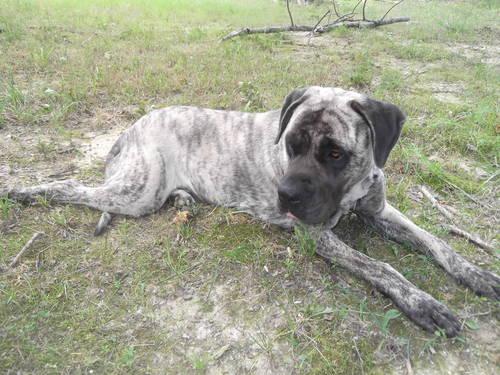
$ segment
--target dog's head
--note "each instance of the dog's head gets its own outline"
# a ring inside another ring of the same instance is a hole
[[[336,88],[327,88],[315,86],[293,90],[287,97],[281,111],[280,122],[276,143],[284,141],[288,160],[287,170],[278,187],[279,204],[282,212],[289,212],[304,222],[310,224],[318,224],[326,221],[340,210],[343,199],[352,192],[357,185],[378,168],[383,168],[390,153],[399,137],[405,117],[399,108],[392,104],[375,100],[361,94]]]

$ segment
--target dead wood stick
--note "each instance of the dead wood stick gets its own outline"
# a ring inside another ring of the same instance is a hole
[[[445,226],[449,231],[451,233],[460,236],[466,239],[470,242],[476,245],[495,257],[499,257],[495,253],[494,247],[490,244],[486,242],[479,238],[479,236],[470,233],[454,225],[447,225]],[[420,190],[423,194],[432,204],[438,211],[442,213],[445,217],[451,221],[453,221],[453,216],[449,210],[448,210],[440,204],[429,190],[424,186],[420,186]]]
[[[470,242],[476,245],[492,255],[496,256],[494,247],[490,244],[484,241],[477,236],[477,235],[469,233],[453,225],[446,225],[446,227],[449,231],[451,233],[464,238],[466,239]]]
[[[432,205],[448,219],[452,221],[453,221],[453,216],[449,210],[448,210],[440,204],[429,190],[424,186],[420,186],[419,188],[422,193],[432,204]]]
[[[367,0],[364,0],[363,6],[362,9],[362,19],[365,20],[366,20],[365,13],[365,11]]]
[[[387,10],[387,12],[383,15],[384,16],[380,18],[380,22],[381,20],[382,22],[389,13],[393,9],[404,1],[405,0],[400,0]]]
[[[375,20],[366,21],[360,20],[347,20],[323,26],[317,27],[315,31],[317,33],[324,33],[340,27],[355,28],[372,28],[397,23],[406,22],[410,21],[410,17],[399,17],[379,21]],[[271,33],[283,32],[300,31],[313,31],[315,27],[304,25],[296,25],[294,26],[273,26],[258,28],[248,28],[248,27],[233,31],[222,38],[221,41],[225,41],[235,37],[248,34]]]
[[[312,32],[311,30],[311,34],[315,32],[315,31],[319,25],[328,14],[330,14],[331,11],[329,9],[319,20],[314,26]]]
[[[18,263],[20,259],[30,248],[36,240],[44,234],[45,233],[40,232],[36,232],[15,257],[11,263],[10,262],[9,268],[14,268]]]
[[[332,0],[333,6],[334,11],[336,16],[339,18],[341,17],[337,9],[335,0]]]
[[[294,25],[294,21],[292,15],[289,4],[289,0],[286,1],[287,9],[289,16],[292,28],[293,27],[296,25]]]
[[[354,13],[355,12],[357,8],[363,0],[359,0],[357,4],[356,4],[351,12],[352,13]]]

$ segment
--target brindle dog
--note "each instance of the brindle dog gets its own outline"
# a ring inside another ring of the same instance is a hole
[[[187,205],[195,199],[213,204],[239,208],[265,221],[290,228],[299,220],[310,225],[316,237],[318,254],[339,264],[370,283],[387,296],[415,323],[429,331],[441,329],[449,336],[455,336],[460,330],[460,322],[448,308],[409,282],[388,264],[375,260],[347,246],[331,230],[345,213],[353,211],[384,236],[398,242],[410,244],[417,250],[434,257],[437,263],[458,281],[478,294],[498,300],[500,296],[500,280],[498,276],[475,266],[453,251],[449,245],[414,224],[386,201],[383,167],[400,134],[406,116],[395,105],[375,100],[361,94],[336,88],[308,87],[295,90],[288,95],[281,110],[259,113],[246,113],[177,106],[154,111],[143,117],[121,135],[112,148],[106,160],[105,183],[96,187],[86,186],[74,180],[59,181],[32,187],[3,189],[0,194],[17,200],[32,201],[39,195],[58,202],[87,205],[103,212],[95,233],[100,234],[110,221],[112,213],[137,217],[157,211],[172,196],[177,206]]]

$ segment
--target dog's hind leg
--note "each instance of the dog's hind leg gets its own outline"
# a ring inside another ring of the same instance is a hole
[[[96,187],[88,187],[75,180],[71,179],[29,187],[15,188],[7,189],[6,195],[13,200],[24,202],[35,202],[40,198],[53,202],[83,205],[110,213],[134,216],[141,216],[151,211],[151,207],[145,207],[134,203],[141,198],[135,196],[135,191],[129,187],[115,184],[106,184]]]

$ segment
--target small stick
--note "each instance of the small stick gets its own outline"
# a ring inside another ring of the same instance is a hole
[[[290,12],[289,0],[287,0],[286,3],[288,13],[290,18],[291,26],[293,29],[295,26],[294,21],[292,15],[291,10]]]
[[[339,18],[341,17],[339,13],[338,12],[336,5],[335,0],[332,0],[333,6],[334,11],[337,17]]]
[[[432,204],[436,209],[440,212],[448,219],[452,221],[453,221],[453,216],[450,211],[443,207],[426,187],[422,185],[419,188],[422,193]]]
[[[313,35],[316,31],[318,27],[323,20],[331,11],[329,9],[319,20],[313,28],[311,32],[309,34],[308,45]]]
[[[451,225],[447,225],[446,227],[449,231],[451,233],[464,238],[468,240],[470,242],[476,245],[492,255],[496,256],[494,247],[490,244],[484,241],[477,236],[477,235],[469,233],[455,226]]]
[[[383,21],[385,18],[389,13],[394,8],[403,2],[405,0],[400,0],[391,7],[388,10],[383,16],[380,20],[381,21]]]
[[[33,244],[39,237],[40,237],[45,233],[40,232],[36,232],[16,256],[11,263],[10,262],[9,268],[14,268],[18,263],[20,259],[24,254]]]

